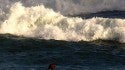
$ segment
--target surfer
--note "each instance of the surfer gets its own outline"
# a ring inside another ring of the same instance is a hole
[[[49,65],[48,69],[51,70],[56,70],[56,65],[53,63]]]

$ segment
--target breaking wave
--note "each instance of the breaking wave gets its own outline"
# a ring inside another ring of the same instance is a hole
[[[8,33],[16,35],[22,35],[28,37],[35,37],[45,39],[65,40],[68,41],[81,41],[79,40],[87,41],[91,41],[99,39],[110,40],[116,40],[121,42],[125,42],[125,19],[119,19],[105,18],[95,17],[88,19],[84,19],[77,17],[67,17],[60,14],[60,12],[56,12],[49,8],[44,7],[44,5],[43,5],[28,7],[23,6],[20,2],[18,2],[14,4],[10,7],[10,10],[8,14],[7,14],[5,19],[0,21],[1,24],[0,33],[5,34],[3,33]],[[115,1],[117,0],[113,0]]]

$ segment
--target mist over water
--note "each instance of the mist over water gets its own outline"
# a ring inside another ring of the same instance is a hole
[[[113,10],[125,10],[125,0],[1,0],[0,3],[0,8],[5,11],[7,12],[7,9],[11,7],[11,5],[12,5],[16,2],[20,2],[25,6],[30,7],[32,6],[43,5],[48,8],[51,8],[57,12],[59,12],[64,15],[70,15],[79,14],[90,13],[94,13],[96,12],[110,10],[110,11]]]
[[[116,19],[106,18],[95,17],[88,19],[84,19],[77,17],[69,17],[63,16],[68,14],[72,15],[84,13],[92,13],[100,11],[111,10],[124,10],[125,8],[125,1],[123,0],[99,0],[76,0],[50,0],[52,1],[46,0],[24,0],[20,0],[20,2],[12,0],[6,0],[4,1],[0,1],[1,5],[0,16],[0,25],[1,23],[0,33],[8,33],[16,35],[22,35],[28,37],[35,37],[43,39],[53,39],[57,40],[76,41],[81,41],[79,40],[87,41],[91,41],[99,39],[110,40],[116,40],[121,42],[125,42],[125,19],[120,19],[114,18]]]

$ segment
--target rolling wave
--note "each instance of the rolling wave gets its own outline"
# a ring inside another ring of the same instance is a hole
[[[8,13],[6,17],[5,21],[1,20],[1,24],[0,33],[8,33],[16,35],[22,35],[28,37],[35,37],[43,39],[53,39],[58,40],[75,41],[82,41],[80,40],[87,41],[91,41],[100,39],[107,40],[116,40],[121,42],[125,42],[125,19],[121,19],[113,18],[115,19],[109,18],[105,18],[95,17],[88,19],[83,19],[79,17],[67,17],[62,15],[58,12],[56,12],[51,9],[44,7],[44,5],[43,5],[28,7],[23,6],[22,3],[18,2],[14,4],[10,7],[9,15]]]
[[[100,69],[98,70],[111,69],[111,70],[118,69],[124,69],[125,59],[125,47],[124,49],[125,43],[125,15],[124,17],[125,11],[124,13],[125,7],[125,1],[123,0],[68,0],[0,0],[0,56],[1,54],[0,61],[0,69],[18,69],[22,70],[26,69],[38,69],[43,70],[47,69],[46,66],[47,65],[53,62],[57,62],[57,69],[61,70],[62,68],[66,70],[67,69],[71,69],[78,70],[85,69],[89,70],[94,69],[92,70]]]

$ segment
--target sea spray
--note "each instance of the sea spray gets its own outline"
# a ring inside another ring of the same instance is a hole
[[[26,6],[34,6],[43,4],[44,5],[47,7],[54,9],[56,11],[60,11],[61,14],[66,15],[82,14],[89,13],[93,13],[101,11],[105,11],[110,10],[110,11],[113,10],[125,10],[125,0],[34,0],[36,1],[32,0],[19,0]]]
[[[35,37],[43,39],[53,39],[58,40],[75,41],[82,41],[80,40],[87,41],[91,41],[99,39],[112,40],[116,40],[121,42],[125,42],[125,19],[117,19],[105,18],[95,17],[88,19],[84,19],[77,17],[67,17],[62,15],[58,12],[55,12],[51,9],[44,7],[44,5],[35,6],[29,7],[24,7],[20,2],[16,2],[18,3],[13,4],[11,8],[10,9],[10,13],[6,19],[6,20],[1,23],[0,33],[8,33],[16,35],[22,35],[28,37]]]
[[[82,14],[89,13],[93,13],[101,11],[106,11],[119,10],[123,10],[124,12],[125,8],[125,0],[0,0],[0,7],[3,11],[7,13],[9,8],[15,3],[20,1],[21,2],[22,2],[24,6],[29,7],[40,5],[42,5],[42,4],[46,7],[51,8],[56,11],[58,12],[58,10],[61,14],[65,15],[69,15]]]

